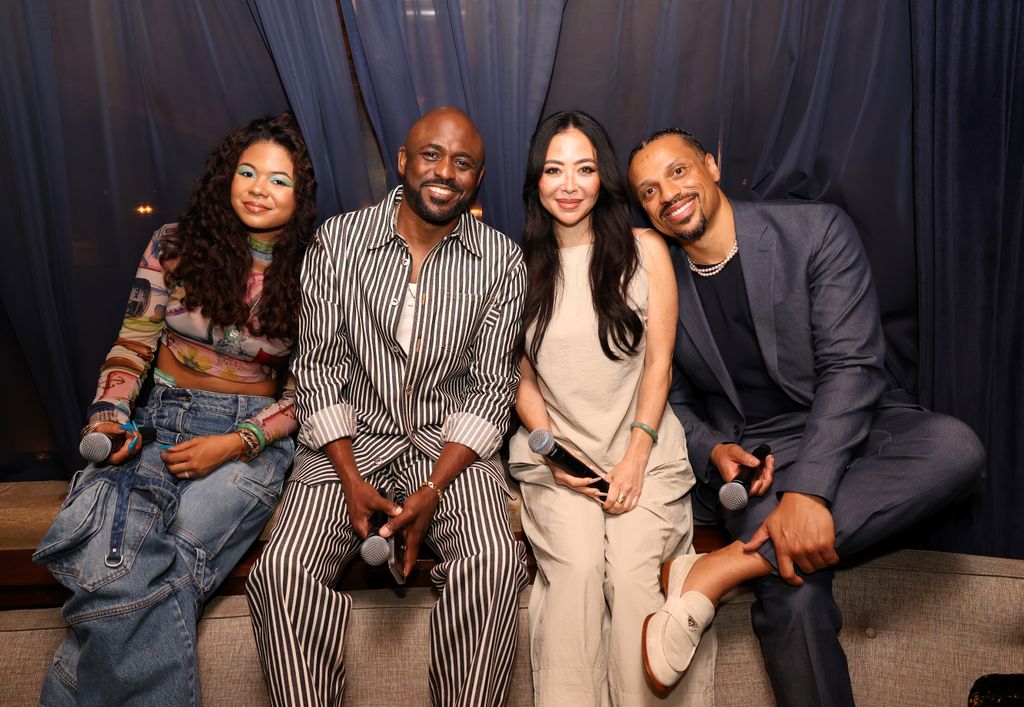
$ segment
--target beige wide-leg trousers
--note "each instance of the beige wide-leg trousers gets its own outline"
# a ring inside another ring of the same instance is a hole
[[[638,507],[623,515],[608,515],[590,498],[555,483],[547,466],[514,465],[510,472],[519,481],[523,499],[522,522],[539,567],[530,597],[529,619],[535,700],[538,707],[549,705],[613,705],[633,707],[645,705],[712,705],[716,644],[713,627],[705,635],[685,677],[665,700],[658,700],[645,680],[641,642],[643,620],[665,602],[660,587],[660,567],[667,558],[692,551],[692,515],[686,480],[678,464],[662,466],[647,472]]]

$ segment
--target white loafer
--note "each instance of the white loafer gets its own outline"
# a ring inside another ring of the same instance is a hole
[[[686,592],[683,596],[678,596],[684,580],[699,557],[695,555],[686,555],[669,561],[662,568],[662,586],[668,598],[660,610],[647,616],[644,622],[642,640],[644,667],[655,693],[664,698],[682,677],[689,665],[704,632],[712,622],[715,614],[715,607],[705,595],[695,591]]]

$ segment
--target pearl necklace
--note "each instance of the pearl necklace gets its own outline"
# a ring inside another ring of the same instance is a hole
[[[688,254],[686,255],[690,271],[699,276],[707,278],[716,275],[722,271],[731,260],[738,252],[738,241],[734,241],[733,245],[726,257],[721,261],[715,264],[709,265],[699,265],[695,263]]]

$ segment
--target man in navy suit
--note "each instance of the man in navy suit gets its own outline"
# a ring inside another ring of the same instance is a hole
[[[753,583],[758,598],[751,616],[779,705],[853,705],[853,696],[845,655],[837,639],[843,621],[832,595],[833,564],[921,520],[973,486],[984,466],[984,449],[975,434],[959,420],[927,411],[886,389],[885,346],[869,265],[853,223],[843,211],[829,204],[731,202],[720,189],[718,165],[691,134],[668,128],[643,141],[630,155],[629,182],[654,227],[669,239],[680,293],[671,403],[685,428],[690,459],[699,480],[694,516],[722,519],[732,537],[760,554],[775,570]],[[749,451],[765,442],[773,451],[744,511],[719,511],[716,489],[737,475],[741,466],[758,464]]]

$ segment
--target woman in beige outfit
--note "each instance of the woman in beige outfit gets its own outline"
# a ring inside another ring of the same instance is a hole
[[[694,483],[681,425],[667,404],[678,301],[668,249],[658,234],[631,229],[626,187],[605,130],[590,116],[579,111],[554,114],[540,124],[531,142],[524,193],[527,211],[524,244],[529,281],[524,317],[522,377],[515,407],[523,424],[510,444],[511,473],[522,484],[524,528],[537,556],[538,574],[530,599],[531,655],[537,705],[577,705],[712,704],[715,640],[706,635],[682,683],[662,701],[645,680],[640,636],[644,617],[663,605],[658,572],[666,558],[691,551],[692,525],[688,492]],[[594,487],[594,479],[577,478],[529,450],[528,435],[535,429],[548,429],[559,442],[601,470],[610,487],[606,495]]]

